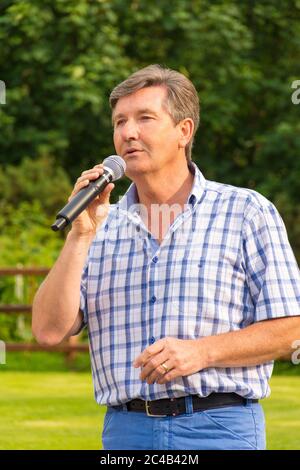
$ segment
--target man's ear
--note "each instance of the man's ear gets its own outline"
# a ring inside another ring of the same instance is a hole
[[[180,134],[179,141],[179,148],[185,148],[191,139],[193,135],[194,129],[194,123],[192,119],[190,118],[186,118],[178,123],[179,130]]]

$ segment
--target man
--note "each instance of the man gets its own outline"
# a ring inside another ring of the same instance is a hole
[[[33,307],[33,332],[41,344],[56,344],[88,325],[93,376],[97,403],[108,405],[103,432],[103,443],[105,449],[265,449],[265,433],[263,412],[258,400],[269,395],[268,381],[271,375],[274,359],[293,352],[292,343],[300,337],[300,275],[281,219],[273,204],[256,192],[206,180],[191,159],[192,142],[199,122],[199,105],[196,90],[187,78],[175,71],[154,65],[137,72],[115,88],[110,97],[116,151],[127,163],[126,175],[134,182],[121,200],[108,214],[109,197],[113,184],[75,220],[59,258],[36,295]],[[76,183],[71,197],[104,171],[101,164],[83,173]],[[169,224],[165,224],[165,215],[169,207]]]

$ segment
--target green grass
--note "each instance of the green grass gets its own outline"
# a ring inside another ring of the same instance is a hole
[[[58,372],[7,372],[0,375],[0,450],[22,449],[97,449],[101,448],[101,432],[105,408],[98,406],[94,399],[90,373]]]
[[[7,371],[0,376],[0,449],[101,449],[101,436],[105,407],[99,407],[94,400],[91,376],[90,372],[51,372]],[[266,416],[268,449],[300,449],[300,377],[279,375],[273,377],[271,383],[272,393],[271,398],[263,401]]]
[[[272,392],[270,397],[262,401],[266,417],[267,433],[267,439],[268,449],[287,450],[300,449],[300,376],[287,376],[279,375],[273,377],[270,382]]]

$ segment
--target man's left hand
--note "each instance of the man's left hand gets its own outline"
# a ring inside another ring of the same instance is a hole
[[[152,345],[146,348],[133,362],[133,366],[142,368],[140,376],[141,380],[145,380],[149,385],[155,382],[159,384],[164,384],[178,377],[191,375],[201,370],[206,367],[205,356],[204,352],[201,347],[201,340],[183,340],[171,337],[167,337],[157,341]]]

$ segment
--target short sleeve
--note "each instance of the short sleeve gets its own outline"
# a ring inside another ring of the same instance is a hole
[[[87,299],[86,295],[87,287],[88,267],[88,261],[84,266],[81,279],[80,292],[80,307],[79,307],[83,314],[83,320],[81,325],[79,329],[76,333],[77,336],[87,325]]]
[[[291,248],[283,220],[273,204],[269,203],[268,207],[263,207],[251,214],[245,222],[243,236],[243,253],[247,282],[255,308],[255,321],[290,316],[300,315],[300,274],[296,259]]]

